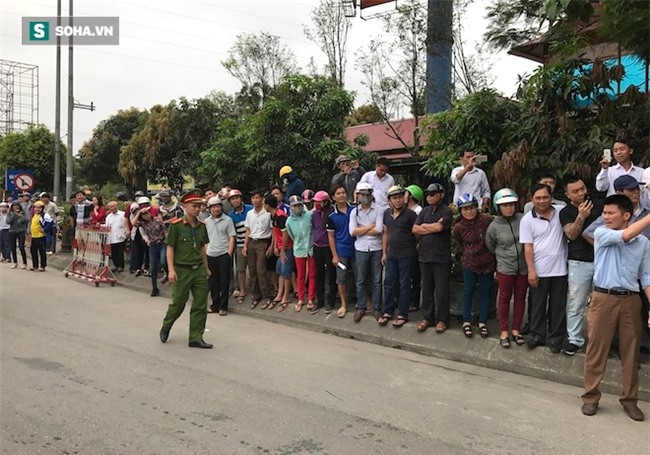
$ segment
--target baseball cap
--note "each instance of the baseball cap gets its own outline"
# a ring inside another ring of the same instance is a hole
[[[639,185],[644,185],[644,182],[638,182],[635,178],[630,175],[623,175],[619,177],[614,181],[614,189],[617,191],[628,189],[634,189],[639,187]]]

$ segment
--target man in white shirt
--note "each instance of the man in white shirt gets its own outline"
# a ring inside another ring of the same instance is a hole
[[[557,183],[555,177],[551,174],[547,172],[541,172],[536,175],[535,182],[538,183],[548,185],[551,189],[553,195],[555,193],[556,185]],[[553,196],[552,199],[551,204],[555,206],[558,205],[562,207],[566,207],[566,202],[556,199]],[[532,210],[533,206],[533,201],[528,201],[524,207],[523,213],[525,214]]]
[[[643,181],[643,168],[634,165],[631,160],[633,151],[627,139],[622,137],[617,137],[613,145],[613,157],[617,164],[610,166],[610,161],[605,156],[600,162],[601,170],[597,176],[595,186],[598,191],[607,191],[607,196],[617,193],[614,187],[614,181],[619,177],[626,174],[632,176],[638,181]]]
[[[531,309],[530,330],[531,336],[527,342],[527,348],[533,349],[541,345],[547,344],[553,353],[559,353],[566,334],[567,265],[568,248],[559,216],[561,207],[552,205],[551,188],[543,184],[535,184],[531,191],[534,208],[523,217],[520,223],[520,241],[524,246],[524,254],[528,269],[528,280],[530,288],[529,303]]]
[[[372,186],[375,203],[379,208],[382,211],[388,208],[388,189],[394,185],[394,179],[388,172],[390,164],[389,160],[385,158],[379,158],[376,165],[374,172],[366,172],[361,178],[360,182],[368,183]]]
[[[125,259],[124,258],[124,249],[127,236],[126,218],[124,212],[118,209],[118,203],[115,201],[110,201],[107,206],[108,208],[108,213],[106,216],[106,224],[110,229],[108,237],[108,242],[111,247],[111,258],[114,265],[113,271],[122,272],[124,268]]]
[[[251,309],[256,308],[261,300],[265,298],[270,301],[270,291],[266,274],[266,260],[273,252],[273,248],[271,243],[272,235],[271,214],[264,209],[263,202],[263,195],[261,191],[256,190],[251,193],[251,201],[254,208],[246,214],[245,225],[245,236],[244,245],[242,251],[243,256],[247,258],[249,270],[250,282],[252,297]]]
[[[481,169],[477,167],[475,151],[467,149],[460,153],[460,160],[462,165],[457,167],[452,170],[450,180],[455,185],[453,200],[458,200],[462,194],[473,194],[479,202],[479,209],[488,210],[491,197],[490,187],[485,172]]]

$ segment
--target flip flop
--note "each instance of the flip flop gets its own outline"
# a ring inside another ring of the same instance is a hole
[[[392,318],[389,314],[385,314],[378,320],[378,324],[385,327]]]
[[[306,309],[311,311],[315,306],[314,302],[313,301],[309,301],[306,307],[306,308],[308,308]]]
[[[287,308],[290,303],[290,301],[286,301],[288,302],[280,302],[278,307],[276,311],[278,312],[282,312],[283,311]]]
[[[340,318],[346,317],[345,316],[347,312],[347,308],[345,307],[340,307],[337,311],[337,316]]]
[[[395,328],[400,328],[404,326],[408,321],[405,317],[401,316],[398,316],[396,320],[393,322],[392,326]]]
[[[302,308],[303,304],[302,302],[299,302],[295,304],[294,309],[295,312],[300,312]]]
[[[258,300],[253,300],[250,306],[251,309],[255,309],[261,301],[261,299],[256,299]]]
[[[243,304],[245,300],[246,296],[247,295],[239,295],[237,298],[237,303],[239,304]]]

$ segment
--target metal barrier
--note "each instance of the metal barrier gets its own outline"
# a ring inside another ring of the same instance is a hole
[[[110,246],[108,239],[110,232],[110,228],[105,225],[90,225],[77,228],[73,245],[74,251],[73,260],[63,272],[66,277],[72,276],[72,277],[94,282],[97,288],[100,283],[109,283],[113,287],[117,281],[109,266]]]

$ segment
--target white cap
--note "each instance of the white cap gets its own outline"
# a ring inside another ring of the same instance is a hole
[[[215,205],[222,205],[222,201],[220,197],[216,196],[214,196],[210,198],[207,203],[208,208],[209,208]]]
[[[136,201],[138,205],[151,204],[151,199],[145,196],[143,196],[136,199],[138,200]]]

